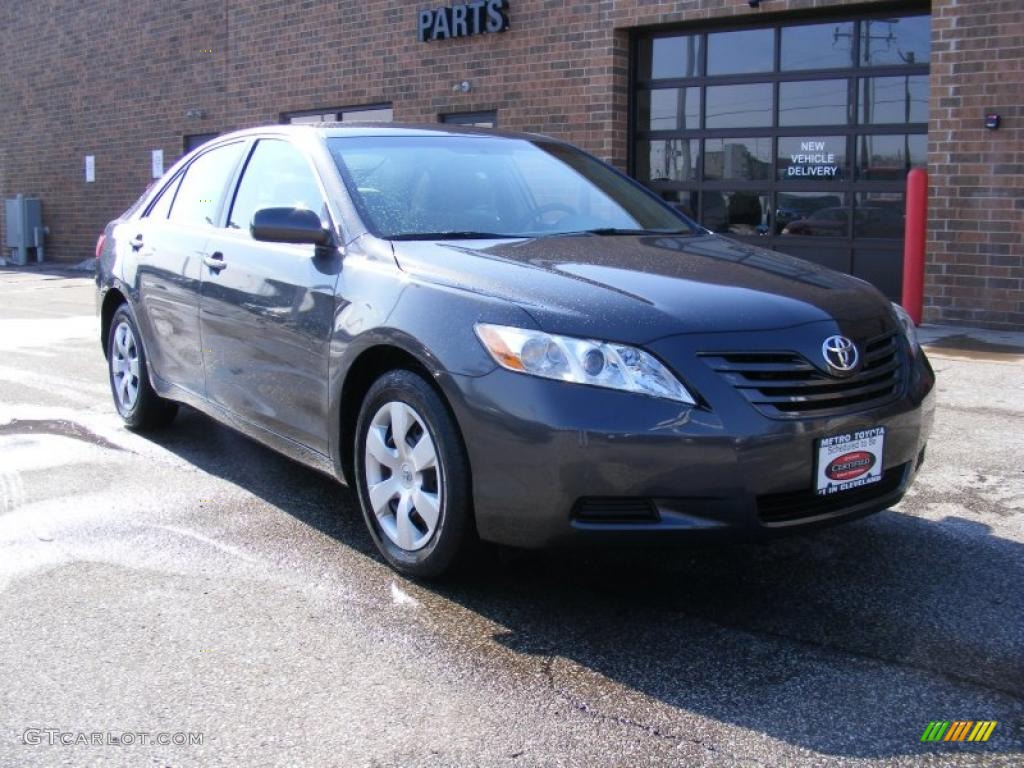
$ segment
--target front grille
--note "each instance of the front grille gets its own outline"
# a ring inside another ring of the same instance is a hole
[[[886,495],[898,489],[904,478],[908,466],[904,464],[884,472],[881,480],[876,483],[847,491],[841,491],[828,496],[820,496],[812,489],[776,494],[757,496],[757,514],[763,523],[777,524],[834,513]]]
[[[579,499],[574,507],[573,517],[581,522],[617,523],[658,522],[659,516],[656,507],[650,499],[644,498],[616,498],[612,497],[602,498],[591,497]]]
[[[801,355],[791,352],[739,352],[705,353],[700,356],[763,414],[772,418],[793,418],[811,416],[825,416],[878,406],[894,399],[899,395],[902,383],[901,349],[897,335],[892,333],[871,340],[862,346],[863,364],[854,375],[843,378],[833,377],[816,368]]]

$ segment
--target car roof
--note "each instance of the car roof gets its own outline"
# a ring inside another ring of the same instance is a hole
[[[267,135],[283,135],[308,136],[312,134],[325,138],[348,137],[464,137],[542,140],[559,143],[566,143],[561,140],[540,134],[497,130],[458,125],[428,124],[327,122],[311,124],[280,124],[249,128],[218,136],[218,141],[228,138]]]

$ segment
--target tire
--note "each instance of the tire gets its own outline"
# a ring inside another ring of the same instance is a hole
[[[477,540],[473,518],[469,468],[466,454],[455,421],[435,389],[419,375],[407,370],[393,370],[380,377],[370,388],[361,404],[355,439],[355,472],[358,496],[371,538],[387,562],[398,572],[414,578],[434,578],[450,572],[474,550]],[[404,440],[396,436],[396,430],[404,430]]]
[[[115,406],[126,427],[140,431],[157,429],[169,425],[177,415],[178,405],[157,395],[149,380],[147,359],[142,337],[129,305],[123,302],[113,315],[107,340],[108,373]]]

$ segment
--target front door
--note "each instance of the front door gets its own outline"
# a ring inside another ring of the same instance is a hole
[[[224,227],[215,231],[207,246],[209,252],[219,265],[203,269],[200,317],[208,399],[248,421],[325,454],[328,450],[328,355],[335,308],[334,293],[340,267],[340,255],[335,249],[318,251],[314,246],[258,242],[251,237],[250,228],[254,211],[267,207],[307,207],[326,216],[322,187],[310,163],[298,148],[285,140],[263,139],[255,144],[240,180]]]

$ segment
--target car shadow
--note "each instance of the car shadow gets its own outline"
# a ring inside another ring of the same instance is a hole
[[[765,543],[694,549],[580,550],[517,554],[503,564],[479,568],[457,580],[420,586],[503,627],[493,638],[510,651],[546,659],[553,690],[584,715],[616,719],[615,696],[625,687],[653,701],[660,734],[688,738],[672,730],[681,711],[759,732],[793,745],[831,756],[887,759],[963,750],[998,755],[1024,750],[1024,545],[993,535],[986,525],[955,517],[934,521],[887,510],[862,521],[809,535]],[[327,477],[298,465],[185,407],[175,427],[149,438],[205,471],[228,480],[347,546],[378,560],[351,493]],[[919,740],[932,720],[997,720],[999,724],[987,744],[927,744]],[[590,683],[558,679],[559,659],[592,671]]]

